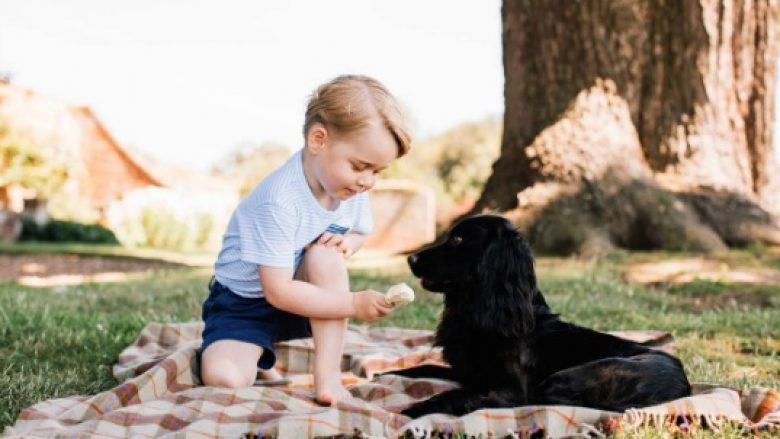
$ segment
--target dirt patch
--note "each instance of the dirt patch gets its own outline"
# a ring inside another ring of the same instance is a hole
[[[780,270],[769,268],[734,266],[725,261],[700,257],[654,262],[630,264],[623,273],[624,279],[628,282],[660,287],[675,295],[684,309],[689,312],[698,313],[708,311],[731,311],[749,308],[758,309],[775,308],[780,301],[777,286],[780,281]]]
[[[633,264],[627,267],[624,273],[625,280],[632,283],[649,284],[681,284],[700,280],[731,283],[772,285],[780,283],[780,270],[768,268],[758,268],[732,267],[728,264],[721,261],[703,258],[682,259],[658,262]]]
[[[109,256],[93,256],[70,254],[33,253],[35,254],[0,254],[0,279],[6,279],[37,278],[42,279],[57,276],[74,276],[93,277],[113,273],[134,273],[183,267],[184,265],[165,261]]]

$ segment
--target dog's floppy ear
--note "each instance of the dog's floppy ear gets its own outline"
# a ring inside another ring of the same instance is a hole
[[[537,287],[531,252],[523,237],[515,229],[509,229],[499,234],[488,246],[481,259],[477,274],[479,281],[477,294],[481,296],[472,302],[476,309],[474,314],[478,326],[490,331],[497,331],[507,337],[519,337],[532,331],[535,325],[533,299]]]

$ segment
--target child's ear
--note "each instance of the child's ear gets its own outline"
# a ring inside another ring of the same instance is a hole
[[[316,123],[311,126],[307,138],[307,148],[312,154],[316,154],[322,151],[325,147],[327,143],[328,138],[328,134],[327,130],[323,124]]]

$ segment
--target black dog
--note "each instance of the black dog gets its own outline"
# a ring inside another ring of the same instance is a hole
[[[452,367],[423,366],[389,373],[412,377],[446,378],[458,382],[460,387],[434,396],[409,407],[402,413],[413,418],[432,413],[460,415],[479,409],[545,404],[582,406],[617,411],[657,404],[689,395],[691,388],[680,361],[669,354],[623,339],[565,322],[552,313],[537,287],[532,255],[526,241],[510,222],[500,216],[484,215],[466,218],[453,227],[442,241],[408,257],[409,267],[427,290],[444,293],[444,310],[436,333],[435,344],[443,348],[443,357]]]

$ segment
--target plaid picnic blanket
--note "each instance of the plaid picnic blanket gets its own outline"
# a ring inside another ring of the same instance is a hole
[[[393,328],[350,326],[342,366],[344,381],[355,398],[330,408],[315,404],[310,369],[313,358],[312,339],[294,340],[278,344],[278,369],[289,379],[285,385],[264,386],[230,389],[200,386],[195,351],[200,343],[202,323],[148,324],[135,342],[121,353],[112,372],[122,384],[95,396],[80,396],[44,401],[22,411],[14,425],[5,430],[8,437],[61,436],[100,437],[303,437],[349,435],[360,437],[397,437],[407,434],[417,437],[430,437],[433,433],[525,437],[537,432],[552,437],[579,436],[653,424],[684,431],[703,425],[716,429],[725,421],[734,421],[748,429],[777,428],[780,424],[780,395],[774,389],[756,388],[744,391],[698,384],[693,396],[656,406],[617,413],[579,407],[555,406],[531,406],[508,409],[485,409],[460,417],[435,414],[412,420],[399,414],[399,410],[411,403],[456,386],[452,382],[429,379],[409,379],[391,375],[373,376],[388,370],[422,364],[442,364],[440,351],[431,347],[431,331]],[[621,336],[652,344],[670,340],[669,334],[647,331],[615,333]]]

